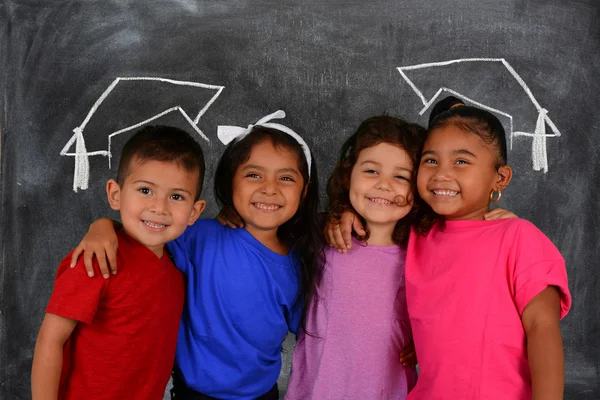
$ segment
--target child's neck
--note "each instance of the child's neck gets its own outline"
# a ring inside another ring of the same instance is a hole
[[[288,255],[289,251],[289,246],[282,242],[277,235],[277,229],[271,230],[263,230],[247,225],[245,228],[250,234],[262,244],[270,250],[278,254],[283,255]]]
[[[367,228],[369,231],[369,239],[367,240],[367,244],[373,246],[391,246],[395,244],[392,239],[395,226],[395,224],[391,225],[382,225],[372,224],[367,222]]]
[[[445,217],[445,220],[449,221],[470,220],[485,220],[484,216],[489,212],[489,205],[488,203],[485,207],[477,208],[479,209],[472,210],[464,215],[456,217]]]

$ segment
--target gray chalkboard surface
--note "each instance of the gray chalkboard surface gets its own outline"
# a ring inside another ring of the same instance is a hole
[[[288,113],[284,123],[303,134],[313,149],[323,182],[332,169],[335,155],[344,138],[366,117],[386,112],[425,124],[431,100],[450,92],[498,113],[510,137],[509,160],[516,174],[500,205],[535,223],[551,238],[565,256],[574,301],[572,311],[562,323],[566,353],[566,399],[600,399],[600,285],[599,276],[600,120],[600,9],[597,0],[565,1],[561,0],[353,1],[220,1],[180,0],[112,1],[6,0],[0,3],[1,254],[0,263],[0,398],[29,399],[29,377],[34,341],[51,289],[57,264],[85,233],[90,221],[109,214],[104,192],[104,182],[115,174],[119,150],[136,125],[151,120],[195,132],[208,155],[209,177],[224,146],[216,139],[217,125],[247,125],[280,108]],[[207,188],[208,216],[217,213],[212,193]]]

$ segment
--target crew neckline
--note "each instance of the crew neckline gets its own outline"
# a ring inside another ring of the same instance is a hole
[[[447,220],[443,222],[444,226],[440,230],[443,232],[451,232],[471,230],[480,229],[480,228],[493,226],[505,223],[507,221],[514,219],[513,217],[508,219],[488,220]]]
[[[238,233],[238,236],[271,262],[281,265],[285,266],[289,264],[292,259],[293,255],[293,249],[291,249],[287,255],[282,255],[273,251],[260,242],[260,241],[253,236],[244,228],[239,228],[235,229],[228,227],[224,228],[232,230],[234,234]]]

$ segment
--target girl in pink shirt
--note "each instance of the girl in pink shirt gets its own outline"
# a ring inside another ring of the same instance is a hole
[[[489,112],[469,106],[450,96],[438,103],[432,112],[428,134],[422,150],[417,179],[418,192],[422,201],[418,202],[418,225],[411,231],[406,260],[406,286],[408,307],[420,369],[419,382],[407,398],[412,400],[461,399],[562,399],[564,383],[564,356],[559,321],[569,310],[571,303],[564,260],[552,242],[531,223],[520,219],[484,220],[490,202],[497,203],[512,177],[512,169],[508,166],[505,134],[501,123]]]
[[[404,277],[405,248],[407,243],[412,219],[409,215],[413,204],[417,158],[424,134],[424,128],[389,116],[367,118],[342,147],[339,160],[328,185],[329,209],[338,214],[348,209],[357,213],[366,225],[368,235],[354,238],[354,245],[349,252],[337,252],[332,247],[325,250],[325,262],[313,296],[306,313],[305,328],[300,334],[293,356],[292,369],[286,400],[312,399],[367,399],[372,400],[404,399],[415,384],[416,374],[414,367],[404,366],[401,361],[401,351],[406,346],[412,347],[410,325],[406,308]]]

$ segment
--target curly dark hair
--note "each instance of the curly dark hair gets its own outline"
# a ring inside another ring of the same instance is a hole
[[[328,182],[327,190],[328,196],[328,210],[332,221],[338,221],[344,211],[349,210],[357,214],[350,202],[349,195],[349,190],[351,173],[361,151],[381,143],[387,143],[401,147],[408,153],[413,165],[413,171],[411,179],[411,191],[406,199],[400,200],[405,204],[413,202],[416,192],[416,173],[419,162],[419,155],[425,135],[425,128],[392,116],[383,115],[369,118],[361,123],[357,130],[342,146],[337,164]],[[393,232],[392,240],[396,245],[406,246],[415,214],[412,210],[408,216],[398,221]],[[366,236],[361,237],[353,233],[358,240],[364,241],[368,240],[369,232]],[[361,222],[365,225],[365,221],[361,218]]]

